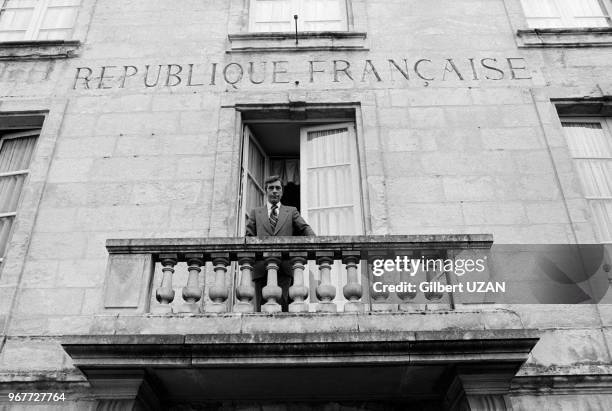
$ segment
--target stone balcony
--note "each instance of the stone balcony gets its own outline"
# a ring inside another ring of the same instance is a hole
[[[506,410],[512,380],[540,337],[537,331],[526,329],[517,314],[491,306],[455,307],[452,295],[442,293],[378,292],[371,289],[373,261],[401,256],[451,258],[489,252],[493,239],[488,235],[407,236],[156,239],[108,239],[109,260],[106,277],[104,303],[88,335],[64,335],[61,344],[79,370],[86,376],[100,409],[113,409],[119,402],[129,409],[137,404],[145,409],[167,409],[184,404],[217,404],[228,400],[245,408],[278,402],[311,401],[315,391],[317,401],[367,405],[367,401],[387,401],[398,407],[456,410]],[[288,262],[294,278],[290,293],[293,300],[287,312],[280,311],[277,272],[282,261]],[[258,263],[267,273],[267,284],[263,291],[262,312],[255,311],[252,272]],[[422,271],[427,280],[449,282],[448,272]],[[390,283],[407,279],[399,272]]]
[[[440,292],[426,292],[419,298],[417,292],[389,292],[389,288],[373,287],[373,283],[380,280],[372,275],[372,261],[399,257],[447,259],[468,252],[485,252],[492,246],[492,237],[488,235],[415,235],[413,236],[305,237],[162,239],[112,239],[107,241],[109,256],[103,310],[107,312],[182,315],[209,313],[252,313],[258,311],[269,313],[281,313],[281,289],[278,283],[278,272],[282,263],[293,276],[293,283],[289,290],[291,301],[287,310],[292,313],[319,312],[412,311],[416,305],[437,302],[452,304],[452,296],[446,297]],[[259,275],[268,275],[260,304],[255,304],[255,288],[252,280],[255,267],[264,272]],[[421,273],[429,281],[449,282],[448,273],[432,268]],[[404,271],[386,274],[390,286],[411,280]]]

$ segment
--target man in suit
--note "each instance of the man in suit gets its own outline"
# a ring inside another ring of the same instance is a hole
[[[279,176],[271,176],[264,181],[266,192],[267,204],[250,212],[246,227],[246,236],[264,237],[269,236],[315,236],[314,231],[299,214],[298,210],[294,207],[282,205],[280,201],[283,194],[283,187]],[[290,265],[288,261],[283,261],[278,272],[278,284],[282,290],[282,297],[280,303],[283,311],[288,311],[289,297],[288,291],[292,281],[292,274]],[[257,306],[258,310],[262,301],[262,290],[267,281],[267,273],[263,262],[258,262],[254,268],[253,277],[255,282]]]

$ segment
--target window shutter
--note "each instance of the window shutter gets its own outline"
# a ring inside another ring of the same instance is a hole
[[[12,226],[16,213],[19,200],[26,177],[29,171],[29,166],[34,150],[38,131],[34,132],[16,133],[4,135],[1,142],[0,151],[0,259],[4,256],[9,239]]]
[[[361,205],[360,183],[354,124],[336,124],[326,126],[306,127],[301,130],[301,174],[302,178],[301,191],[302,213],[317,235],[363,235],[363,221]]]
[[[564,122],[563,125],[569,148],[575,163],[584,192],[589,204],[599,231],[600,239],[605,242],[612,242],[612,138],[600,122]]]
[[[293,15],[296,14],[295,0],[251,0],[250,17],[250,31],[255,32],[287,32],[293,30]]]

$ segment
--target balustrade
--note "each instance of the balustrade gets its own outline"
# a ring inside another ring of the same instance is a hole
[[[107,247],[111,256],[109,272],[115,273],[125,267],[130,255],[140,259],[149,258],[161,268],[161,274],[152,286],[156,299],[146,311],[161,314],[184,313],[188,314],[237,312],[242,313],[254,312],[256,294],[252,277],[260,265],[268,279],[262,290],[261,312],[280,313],[282,290],[277,279],[284,266],[293,277],[293,282],[288,291],[291,302],[287,311],[292,313],[315,312],[333,313],[338,311],[351,312],[409,310],[417,298],[426,303],[442,299],[443,293],[407,291],[389,292],[387,288],[378,290],[371,286],[376,281],[387,284],[407,284],[414,279],[407,270],[391,270],[383,276],[372,276],[373,262],[380,259],[387,260],[402,256],[410,258],[446,258],[453,255],[452,250],[473,249],[489,249],[492,242],[489,235],[450,235],[446,236],[382,236],[360,237],[275,237],[263,239],[251,238],[160,239],[108,240]],[[186,272],[179,278],[187,279],[182,291],[182,301],[175,301],[175,271],[186,262]],[[422,272],[427,281],[448,281],[448,276],[443,270],[427,269]],[[205,291],[204,276],[209,276],[210,286]],[[121,261],[122,266],[112,267],[113,261]],[[340,289],[343,297],[338,298],[337,293]],[[201,271],[208,263],[208,270]]]

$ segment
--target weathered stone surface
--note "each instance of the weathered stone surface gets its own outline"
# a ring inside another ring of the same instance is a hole
[[[0,109],[1,113],[46,112],[8,250],[0,272],[0,327],[12,338],[2,350],[3,378],[67,378],[58,370],[70,368],[57,353],[54,340],[36,339],[35,335],[140,333],[147,334],[228,333],[260,335],[281,329],[288,333],[330,331],[496,330],[531,327],[546,330],[524,372],[568,374],[608,373],[612,310],[607,306],[516,306],[471,313],[463,305],[452,311],[448,300],[433,310],[420,295],[412,311],[394,313],[214,316],[96,316],[105,304],[143,307],[155,300],[151,294],[139,294],[156,275],[130,282],[118,275],[104,294],[107,238],[165,238],[225,236],[236,235],[241,164],[240,117],[248,107],[293,104],[350,106],[355,109],[366,234],[491,234],[496,243],[595,243],[601,240],[575,170],[555,105],[559,99],[582,99],[601,106],[596,115],[609,116],[611,56],[608,47],[516,48],[531,42],[606,42],[610,33],[583,32],[529,33],[520,1],[442,0],[434,7],[423,1],[350,0],[350,29],[343,38],[303,39],[326,48],[285,52],[265,50],[236,52],[237,42],[267,44],[274,40],[248,40],[248,1],[184,0],[183,8],[162,0],[140,2],[84,0],[72,38],[82,42],[71,58],[3,59],[0,63]],[[610,409],[608,394],[596,394],[516,395],[513,400],[516,409]],[[262,85],[250,81],[248,63],[282,61],[291,70],[275,84],[269,70]],[[234,87],[223,80],[223,69],[229,62],[239,62],[245,73]],[[161,245],[197,252],[208,242],[174,240]],[[78,66],[94,69],[89,88],[74,81]],[[333,60],[350,62],[353,81],[342,71],[334,82]],[[181,84],[172,87],[167,65],[181,64]],[[513,80],[507,58],[513,58],[518,68],[524,64],[523,80]],[[176,273],[176,304],[181,304],[180,289],[184,284],[184,266]],[[123,66],[137,67],[139,72],[120,87]],[[499,72],[477,65],[485,58],[503,69],[503,78],[495,80]],[[30,45],[15,50],[22,54],[51,50]],[[152,70],[149,80],[158,84],[146,88],[142,76],[148,64]],[[310,75],[308,61],[313,60],[326,72]],[[427,58],[420,70],[430,81],[417,76],[413,64]],[[389,58],[407,69],[407,77],[389,65]],[[365,59],[375,66],[379,76],[363,70]],[[88,402],[76,402],[64,407],[96,407]],[[347,46],[347,37],[358,51],[326,47]],[[144,245],[136,242],[120,245],[133,250]],[[108,78],[100,79],[101,66],[107,66]],[[362,240],[381,245],[385,239],[369,238]],[[200,283],[210,285],[209,273],[202,275]],[[162,66],[158,82],[153,77],[158,65]],[[189,63],[195,70],[188,86]],[[458,69],[445,69],[450,58]],[[5,44],[0,54],[12,53]],[[124,271],[129,279],[137,270]],[[211,63],[218,65],[213,79]],[[479,69],[472,72],[470,58]],[[51,49],[65,50],[66,44]]]

